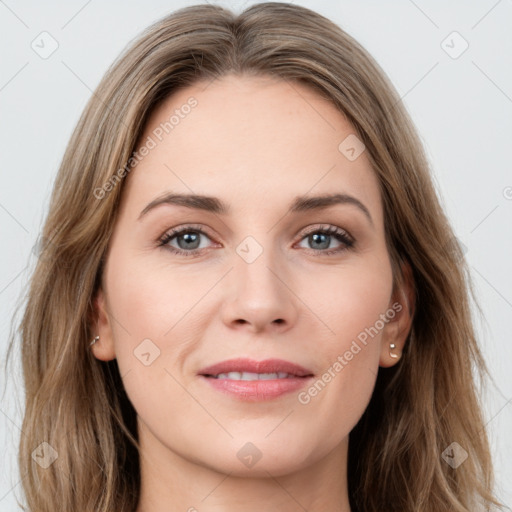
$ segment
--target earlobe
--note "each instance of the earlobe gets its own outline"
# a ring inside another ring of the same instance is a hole
[[[100,287],[93,301],[93,319],[91,323],[91,329],[94,337],[89,340],[87,347],[97,359],[104,361],[109,361],[115,358],[115,349],[113,341],[113,334],[104,291]]]
[[[393,366],[401,359],[403,350],[408,336],[411,331],[415,308],[415,289],[412,270],[408,261],[401,264],[402,280],[396,287],[393,293],[389,306],[395,313],[385,326],[383,332],[379,365],[383,367],[389,367]]]

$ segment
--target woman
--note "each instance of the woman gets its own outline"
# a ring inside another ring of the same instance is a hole
[[[148,28],[109,69],[85,109],[64,155],[43,233],[43,251],[35,271],[21,328],[26,405],[19,459],[28,510],[121,511],[152,512],[181,510],[462,511],[489,510],[495,505],[489,449],[472,373],[473,366],[486,373],[470,316],[468,272],[463,256],[437,198],[421,143],[399,98],[380,67],[356,41],[318,13],[290,4],[268,3],[252,6],[238,16],[222,8],[204,4],[181,9]]]

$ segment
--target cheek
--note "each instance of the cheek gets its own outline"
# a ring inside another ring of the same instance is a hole
[[[170,396],[175,403],[181,401],[180,386],[172,379],[171,373],[181,382],[180,374],[189,355],[194,349],[194,342],[199,341],[204,334],[201,330],[200,300],[219,279],[204,270],[193,272],[189,269],[179,269],[169,266],[164,258],[149,258],[135,255],[125,256],[130,250],[117,247],[111,252],[106,271],[106,278],[116,358],[128,394],[140,412],[150,403],[167,403]]]
[[[186,337],[179,335],[184,323],[180,321],[186,313],[186,305],[192,302],[184,296],[184,283],[169,279],[169,270],[152,268],[148,263],[142,264],[134,258],[123,258],[118,254],[112,253],[112,263],[107,270],[106,278],[116,359],[126,392],[138,415],[146,421],[167,425],[173,425],[171,411],[183,409],[190,403],[190,399],[173,378],[173,374],[178,381],[182,380],[176,369],[186,357],[190,350],[185,343],[179,342]]]
[[[335,333],[335,337],[343,343],[357,339],[364,341],[365,335],[370,329],[373,334],[372,338],[379,337],[372,328],[376,326],[380,336],[383,327],[382,322],[378,322],[382,314],[385,314],[388,307],[391,294],[391,281],[380,275],[368,273],[346,276],[338,291],[334,293],[329,311]]]
[[[339,268],[329,274],[315,276],[314,283],[307,276],[302,282],[302,295],[308,290],[314,290],[306,296],[311,308],[329,329],[327,338],[331,338],[334,342],[332,346],[342,349],[354,339],[360,338],[364,340],[364,333],[376,323],[386,311],[389,306],[392,290],[392,273],[389,259],[376,257],[365,260],[363,265],[359,262]],[[377,327],[380,335],[383,327],[382,322],[378,322]],[[377,338],[377,334],[372,337]]]
[[[110,266],[107,278],[107,285],[114,318],[127,327],[124,333],[120,332],[121,337],[126,337],[128,331],[133,342],[140,338],[149,338],[162,339],[187,312],[207,290],[210,285],[208,277],[203,274],[202,279],[196,278],[185,270],[173,269],[163,264],[163,258],[128,257],[124,258],[113,252],[111,260],[117,262]]]
[[[324,366],[322,372],[311,386],[299,398],[299,402],[309,408],[315,415],[329,417],[330,421],[344,426],[350,430],[362,415],[371,397],[378,371],[383,330],[386,324],[382,319],[386,317],[392,290],[392,274],[390,265],[382,260],[375,260],[374,265],[367,265],[357,270],[353,268],[340,270],[335,279],[324,280],[324,294],[317,293],[312,297],[311,308],[315,304],[324,306],[318,309],[318,315],[329,328],[328,334],[318,346],[318,353],[323,355]]]

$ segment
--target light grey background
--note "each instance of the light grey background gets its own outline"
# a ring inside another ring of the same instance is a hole
[[[512,123],[512,0],[484,0],[476,2],[402,0],[393,2],[335,0],[320,2],[295,0],[294,4],[307,6],[332,19],[367,48],[391,78],[417,126],[430,158],[441,198],[461,243],[466,247],[475,287],[486,321],[477,324],[483,349],[495,381],[484,398],[486,418],[495,462],[499,496],[508,506],[512,506],[512,371],[512,342],[510,332],[512,313],[512,168],[511,163]],[[128,42],[151,23],[176,8],[200,2],[150,0],[100,2],[96,0],[50,1],[42,3],[0,0],[0,184],[0,349],[2,366],[15,307],[35,260],[32,250],[42,223],[53,181],[66,145],[81,112],[104,72]],[[1,389],[7,388],[0,406],[0,438],[3,457],[0,474],[0,511],[14,511],[21,488],[16,463],[16,445],[21,434],[23,394],[20,368],[18,362],[7,376],[2,368]],[[241,10],[254,1],[211,2]],[[59,46],[51,56],[39,55],[50,50],[53,38]]]

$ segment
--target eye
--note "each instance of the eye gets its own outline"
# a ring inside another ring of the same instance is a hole
[[[317,226],[302,235],[301,241],[305,240],[312,245],[312,249],[307,249],[314,254],[329,255],[348,250],[354,247],[355,241],[345,230],[334,226]],[[201,245],[201,237],[211,240],[211,237],[198,227],[189,225],[181,228],[172,229],[164,234],[159,242],[159,246],[165,247],[173,253],[185,256],[199,256],[206,247]],[[338,247],[329,249],[330,244],[334,240],[338,242]]]
[[[314,248],[310,250],[315,253],[319,253],[323,255],[328,255],[338,253],[353,248],[355,241],[345,230],[334,226],[320,227],[317,226],[306,233],[303,238]],[[323,249],[328,249],[334,238],[342,246],[328,250]]]
[[[209,239],[210,238],[205,232],[198,228],[191,226],[187,226],[182,228],[172,230],[164,234],[164,235],[160,240],[160,246],[164,246],[174,253],[186,256],[197,256],[205,248],[200,246],[201,244],[201,237],[203,236]],[[172,245],[171,242],[175,242],[178,246],[178,247]]]

